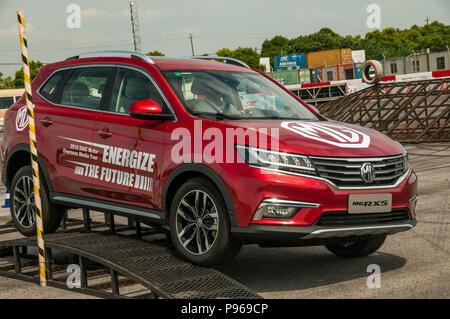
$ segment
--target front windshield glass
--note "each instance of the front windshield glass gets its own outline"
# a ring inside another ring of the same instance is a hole
[[[316,116],[295,99],[275,84],[259,74],[242,72],[198,70],[192,71],[179,71],[172,70],[163,72],[165,77],[184,105],[188,112],[197,116],[204,117],[212,116],[216,118],[237,119],[287,119],[310,120],[319,120]]]

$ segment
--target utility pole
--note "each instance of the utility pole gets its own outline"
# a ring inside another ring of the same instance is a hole
[[[429,24],[429,17],[427,16],[425,20],[427,25]]]
[[[189,37],[191,46],[192,56],[195,56],[194,51],[193,41],[193,37],[191,33],[190,32]]]
[[[141,45],[140,30],[139,25],[138,14],[136,4],[132,1],[130,1],[130,11],[132,28],[134,47],[135,51],[140,52],[141,52]]]

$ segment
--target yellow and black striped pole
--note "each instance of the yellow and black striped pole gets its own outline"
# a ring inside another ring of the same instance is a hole
[[[31,161],[33,172],[34,195],[36,210],[36,225],[39,260],[40,282],[41,287],[47,287],[46,270],[45,247],[43,236],[42,205],[41,207],[38,155],[36,145],[36,137],[35,120],[32,99],[32,94],[30,68],[28,56],[28,52],[24,18],[23,11],[18,11],[19,32],[21,47],[21,53],[23,69],[26,102],[28,118],[29,140],[31,155]]]

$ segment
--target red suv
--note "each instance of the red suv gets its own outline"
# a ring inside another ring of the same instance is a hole
[[[32,84],[36,121],[45,233],[57,230],[64,209],[80,207],[110,212],[169,228],[173,245],[180,256],[196,264],[211,265],[227,261],[237,254],[242,244],[257,243],[263,246],[325,245],[334,254],[345,257],[366,256],[380,248],[387,235],[410,229],[416,225],[417,177],[409,166],[406,151],[400,144],[374,130],[329,120],[271,78],[237,60],[216,57],[175,59],[157,57],[151,58],[135,52],[116,51],[87,57],[78,56],[42,67]],[[35,235],[35,223],[25,101],[23,97],[6,112],[1,150],[3,183],[11,190],[11,215],[18,230],[25,235]]]

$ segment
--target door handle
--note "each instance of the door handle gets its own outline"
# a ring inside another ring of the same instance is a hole
[[[107,138],[112,136],[112,134],[109,130],[108,128],[103,128],[102,130],[98,131],[98,134],[103,138]]]
[[[44,118],[40,121],[43,126],[46,127],[47,127],[53,124],[53,122],[50,117],[49,118],[48,116]]]

